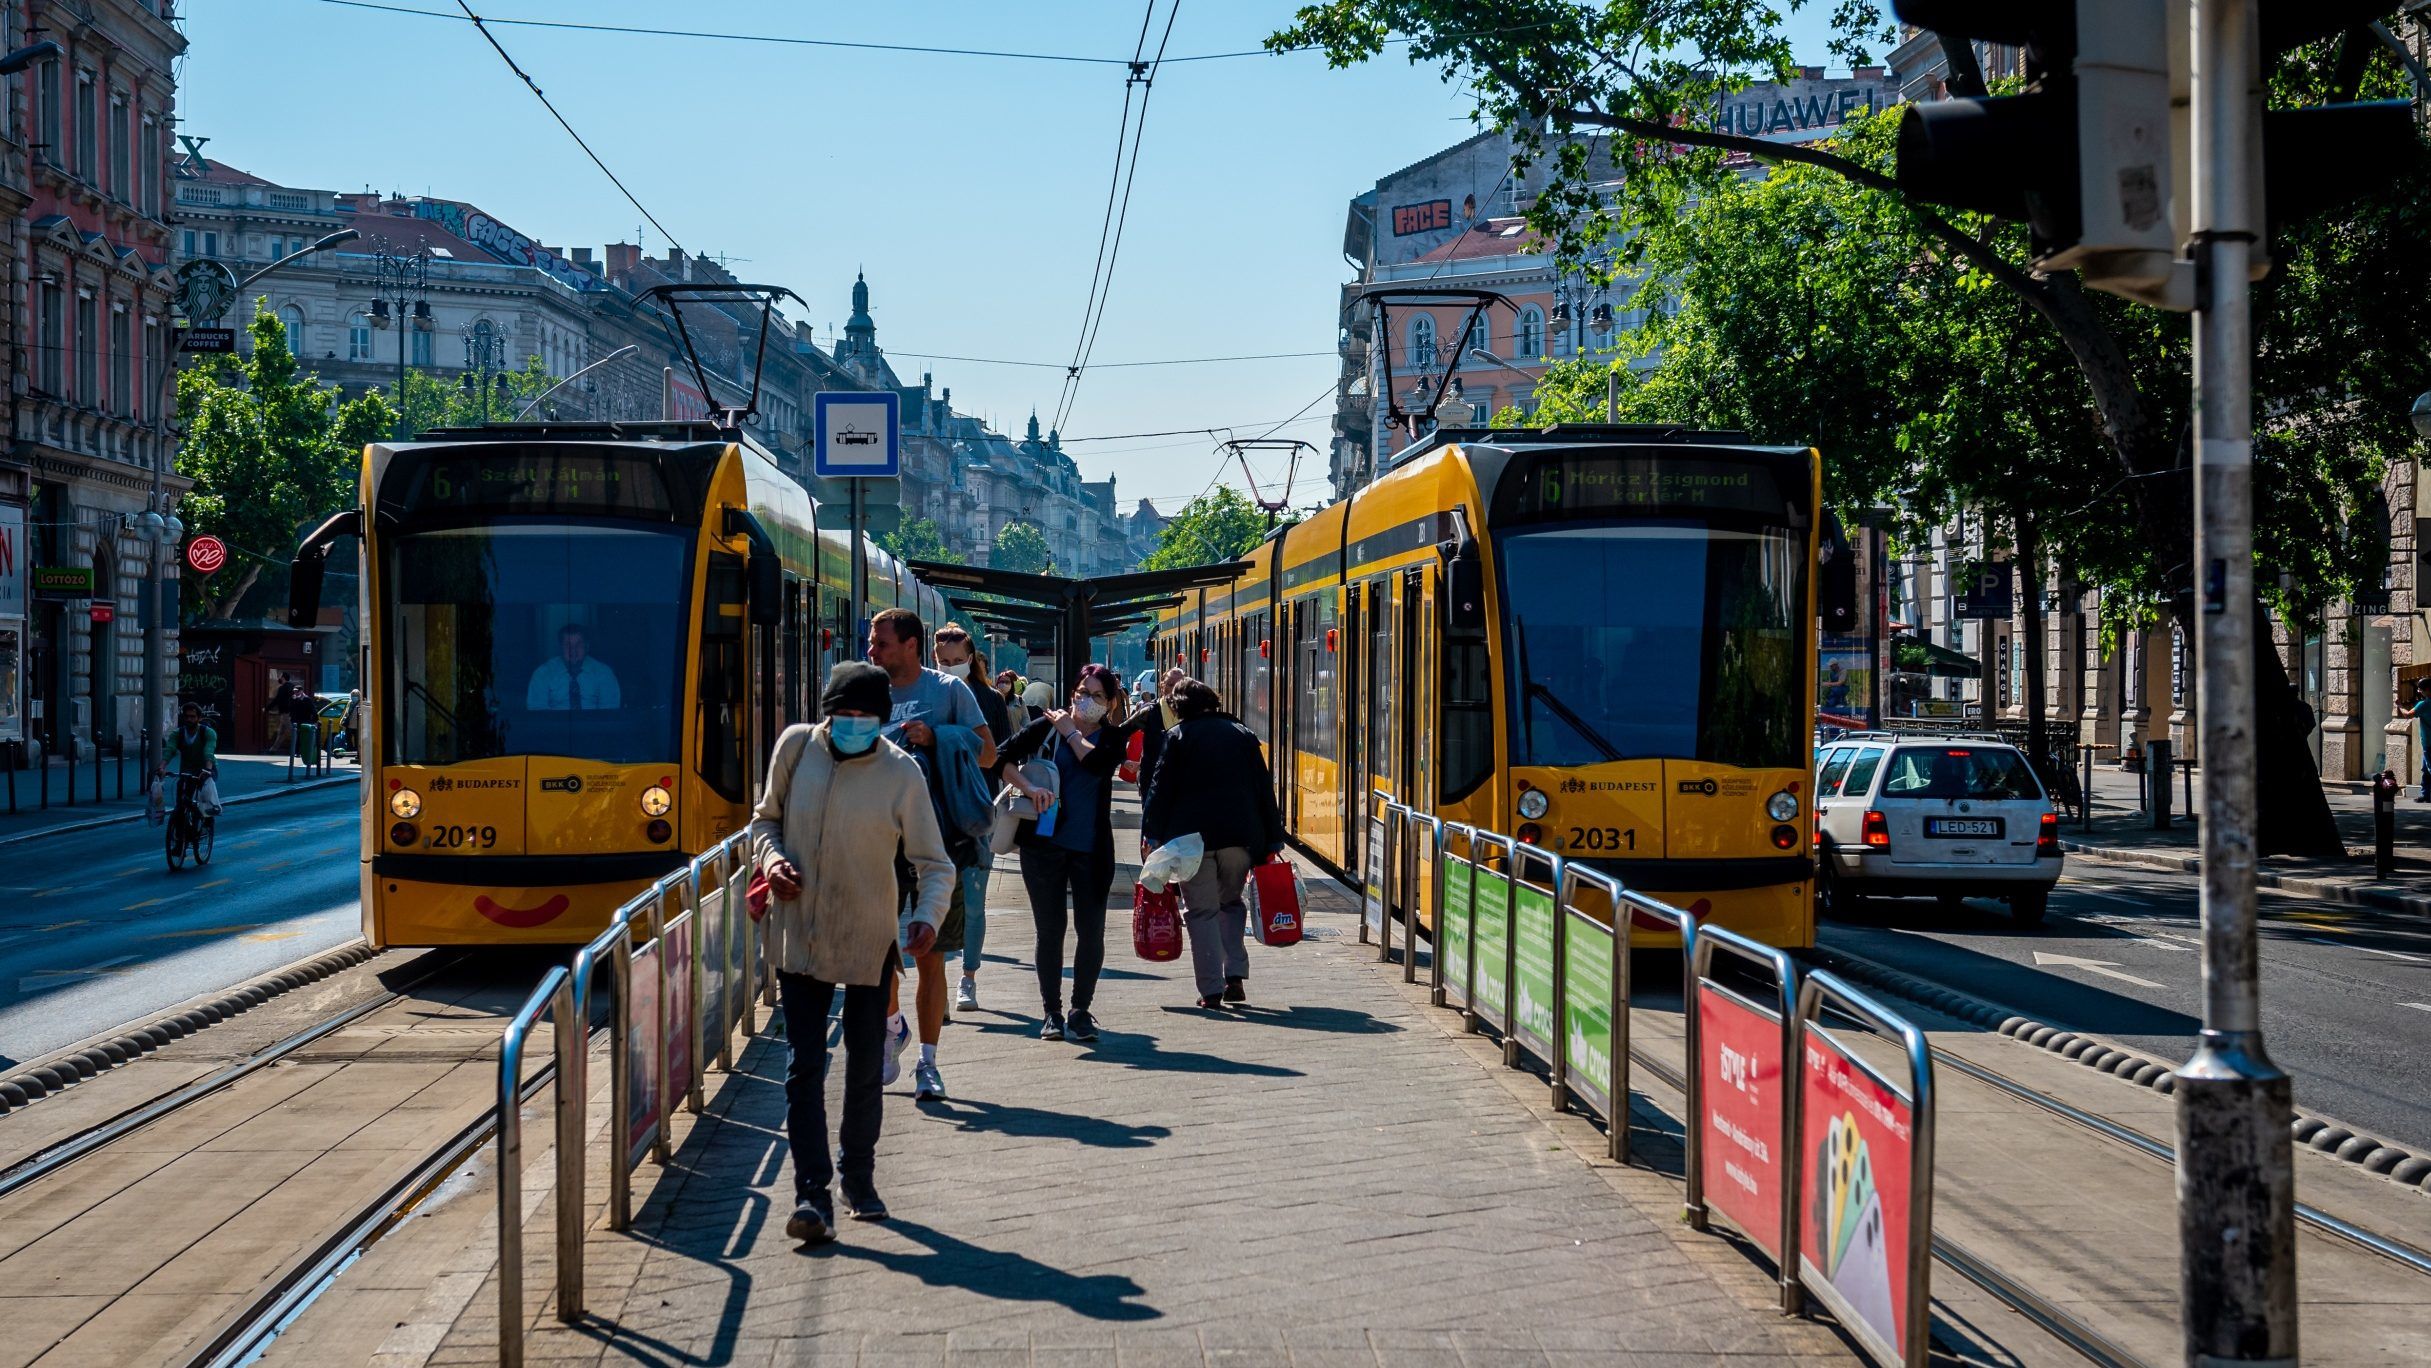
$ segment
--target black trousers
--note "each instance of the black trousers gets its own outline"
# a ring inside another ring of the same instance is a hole
[[[1072,1007],[1076,1012],[1089,1009],[1104,964],[1107,905],[1113,878],[1113,863],[1104,851],[1077,853],[1048,842],[1022,844],[1019,850],[1022,877],[1031,906],[1038,940],[1034,957],[1044,1010],[1054,1014],[1062,1011],[1063,950],[1068,926],[1077,936],[1072,961]]]
[[[824,1083],[828,1063],[827,1022],[838,986],[809,976],[778,971],[779,996],[790,1051],[785,1083],[788,1107],[787,1130],[795,1174],[797,1201],[826,1191],[839,1169],[846,1179],[871,1179],[883,1113],[881,1074],[886,1019],[892,1001],[887,986],[844,986],[842,1013],[845,1077],[838,1160],[830,1161]]]

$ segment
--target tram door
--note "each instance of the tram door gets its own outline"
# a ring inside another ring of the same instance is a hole
[[[1364,625],[1375,616],[1366,610],[1370,584],[1343,587],[1338,667],[1339,689],[1334,698],[1341,795],[1337,811],[1344,815],[1339,834],[1342,866],[1354,874],[1366,873],[1366,815],[1371,805],[1367,768],[1368,746],[1360,724],[1362,701],[1368,694]]]
[[[1387,576],[1363,585],[1367,631],[1362,657],[1363,683],[1356,729],[1365,738],[1363,771],[1356,789],[1372,818],[1375,808],[1374,792],[1381,790],[1397,801],[1407,802],[1401,780],[1401,743],[1396,719],[1402,675],[1395,645],[1396,611],[1392,601],[1394,578]],[[1372,872],[1383,859],[1382,837],[1364,818],[1358,830],[1367,870]]]
[[[1301,629],[1305,602],[1285,602],[1277,607],[1272,754],[1274,778],[1280,787],[1280,809],[1285,827],[1296,835],[1301,835],[1300,810],[1300,789],[1297,770],[1298,754],[1301,676],[1307,665],[1301,654]]]

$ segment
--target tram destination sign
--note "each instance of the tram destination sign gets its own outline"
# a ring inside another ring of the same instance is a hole
[[[1689,515],[1712,513],[1745,514],[1798,522],[1811,496],[1791,463],[1731,458],[1666,448],[1660,450],[1555,452],[1520,467],[1505,480],[1504,508],[1517,516],[1587,516],[1622,513]]]
[[[458,509],[535,513],[669,515],[675,510],[663,477],[652,461],[621,458],[606,452],[564,448],[511,448],[441,452],[421,456],[418,467],[405,473],[403,490],[393,509],[402,516]]]

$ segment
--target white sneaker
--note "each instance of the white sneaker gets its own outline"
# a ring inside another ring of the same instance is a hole
[[[954,1004],[955,1011],[976,1011],[979,1005],[977,997],[975,976],[965,975],[961,977],[959,989]]]
[[[910,1041],[911,1031],[904,1014],[899,1012],[891,1015],[887,1023],[886,1053],[882,1063],[882,1086],[890,1086],[900,1078],[902,1056]]]
[[[914,1100],[944,1099],[947,1095],[938,1066],[932,1062],[920,1062],[915,1069]]]

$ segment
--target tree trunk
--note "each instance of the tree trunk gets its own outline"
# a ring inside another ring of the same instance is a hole
[[[2040,563],[2038,530],[2031,516],[2021,510],[2013,514],[2023,599],[2023,618],[2026,635],[2024,696],[2027,715],[2029,753],[2039,765],[2049,754],[2045,671],[2046,657],[2042,567]],[[2060,756],[2055,760],[2063,769],[2068,765],[2068,757]]]
[[[2284,854],[2322,858],[2343,858],[2346,851],[2330,811],[2308,743],[2313,719],[2273,646],[2268,609],[2258,598],[2254,606],[2255,754],[2257,788],[2256,853],[2261,856]]]

